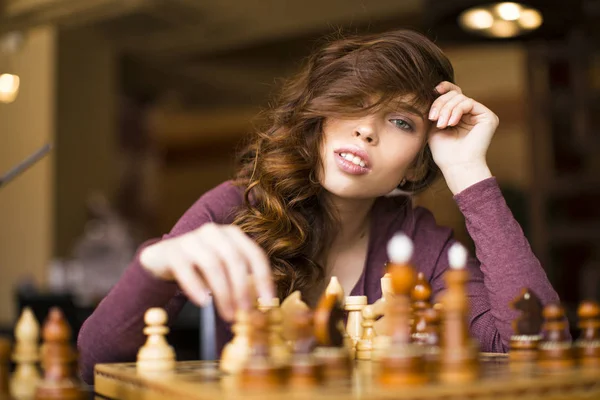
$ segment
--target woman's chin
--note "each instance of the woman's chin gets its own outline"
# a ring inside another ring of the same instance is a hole
[[[337,198],[363,200],[372,199],[386,195],[390,191],[385,191],[385,189],[379,188],[372,188],[364,184],[353,184],[349,185],[329,184],[325,183],[323,186],[325,190]]]

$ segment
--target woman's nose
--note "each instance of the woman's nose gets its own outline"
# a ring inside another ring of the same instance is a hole
[[[373,122],[366,122],[362,123],[356,127],[354,132],[354,136],[359,138],[365,142],[369,144],[376,144],[378,139],[376,129]]]

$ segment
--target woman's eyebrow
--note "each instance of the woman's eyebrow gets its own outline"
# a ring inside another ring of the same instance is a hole
[[[399,104],[397,110],[402,110],[410,113],[422,119],[423,120],[425,120],[425,115],[423,112],[412,105],[407,103],[401,103],[403,104]]]

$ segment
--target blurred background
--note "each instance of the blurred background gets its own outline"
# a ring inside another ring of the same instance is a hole
[[[428,34],[447,54],[455,67],[457,82],[466,94],[489,106],[502,121],[487,158],[510,205],[572,317],[579,301],[600,296],[600,168],[599,100],[600,96],[600,0],[497,2],[465,0],[45,0],[0,0],[0,175],[48,142],[55,145],[49,155],[0,189],[0,327],[10,332],[21,307],[34,304],[40,318],[49,304],[62,304],[75,330],[116,281],[143,240],[166,233],[186,209],[206,191],[232,176],[235,150],[256,124],[256,113],[267,106],[281,80],[293,74],[324,36],[340,32],[374,32],[407,27]],[[433,211],[439,223],[453,227],[459,240],[470,245],[462,217],[442,180],[416,200]],[[180,331],[195,334],[197,313],[191,311],[181,317]]]

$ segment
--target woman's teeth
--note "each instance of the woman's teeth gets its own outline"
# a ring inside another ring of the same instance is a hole
[[[340,153],[340,156],[348,161],[349,161],[364,168],[366,165],[366,164],[361,158],[350,153]]]

